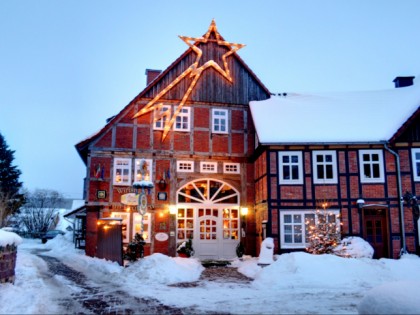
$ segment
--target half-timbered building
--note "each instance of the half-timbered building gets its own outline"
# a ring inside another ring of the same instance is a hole
[[[205,36],[197,38],[179,36],[190,47],[164,71],[147,70],[147,87],[113,118],[95,135],[77,144],[76,148],[86,165],[85,193],[86,205],[83,210],[87,212],[86,241],[86,254],[93,256],[98,256],[98,236],[101,232],[101,222],[109,222],[111,218],[122,220],[123,230],[123,241],[126,245],[135,234],[142,232],[146,242],[145,255],[157,252],[174,256],[177,244],[192,238],[196,257],[204,258],[232,258],[236,256],[235,249],[242,237],[249,252],[255,253],[255,220],[253,216],[254,194],[254,169],[250,157],[254,151],[255,134],[249,107],[250,100],[263,100],[269,98],[269,91],[236,53],[243,45],[225,41],[219,33],[213,20]],[[148,180],[154,186],[143,188],[147,199],[138,206],[134,194],[141,192],[132,183]],[[143,213],[138,213],[138,208],[146,205]],[[247,208],[248,215],[241,215]]]
[[[420,192],[420,145],[419,122],[420,86],[412,85],[413,77],[400,77],[395,80],[396,88],[391,90],[344,93],[324,93],[308,95],[286,93],[274,96],[267,100],[252,102],[250,106],[258,137],[255,161],[256,210],[257,229],[275,238],[277,252],[281,253],[304,249],[308,242],[310,223],[318,220],[316,213],[323,205],[328,207],[329,219],[341,224],[341,236],[361,236],[373,246],[376,257],[398,257],[402,251],[417,252],[419,248],[418,208],[414,196]]]
[[[413,77],[397,78],[395,88],[390,91],[307,95],[285,93],[272,95],[236,52],[244,45],[226,41],[219,33],[213,20],[206,34],[197,38],[179,36],[189,48],[165,70],[146,70],[147,86],[97,133],[75,145],[87,168],[84,186],[85,206],[77,210],[86,214],[86,227],[83,233],[87,256],[110,257],[101,243],[111,223],[118,222],[122,229],[122,241],[126,246],[138,232],[146,241],[145,254],[160,253],[175,256],[178,244],[192,238],[196,257],[203,259],[230,259],[236,256],[235,250],[240,241],[245,245],[247,255],[257,255],[262,239],[269,236],[275,240],[275,254],[305,249],[307,240],[308,221],[317,222],[315,211],[321,201],[328,203],[329,219],[341,223],[341,236],[362,236],[375,248],[375,257],[397,257],[403,251],[416,252],[419,248],[418,208],[414,196],[420,192],[420,144],[419,119],[420,88],[412,83]]]

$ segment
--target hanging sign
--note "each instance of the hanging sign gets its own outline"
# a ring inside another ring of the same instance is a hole
[[[144,192],[142,192],[139,196],[138,198],[139,202],[138,210],[139,214],[143,215],[146,214],[147,210],[147,198]]]
[[[134,193],[128,193],[121,196],[121,203],[125,204],[126,205],[133,206],[137,206],[138,204],[138,195],[137,195]]]

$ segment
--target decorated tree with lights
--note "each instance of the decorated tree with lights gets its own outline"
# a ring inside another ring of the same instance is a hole
[[[341,239],[340,226],[337,222],[338,215],[329,210],[329,206],[328,202],[324,201],[318,205],[314,215],[309,217],[305,222],[308,233],[308,244],[306,251],[313,254],[318,254],[333,253],[333,249],[339,244]]]

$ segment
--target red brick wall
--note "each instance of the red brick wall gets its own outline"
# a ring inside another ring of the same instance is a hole
[[[97,147],[112,147],[112,130],[108,130],[103,136],[99,138],[95,145]]]
[[[225,153],[229,152],[228,142],[228,138],[226,135],[214,134],[212,136],[212,146],[211,151],[215,153]]]
[[[118,126],[116,129],[116,138],[115,143],[117,148],[124,148],[129,149],[133,147],[133,129],[132,127],[128,127]]]
[[[384,164],[386,183],[360,183],[358,159],[359,148],[352,149],[344,148],[340,149],[334,148],[337,152],[338,160],[338,176],[339,184],[314,185],[313,182],[311,149],[300,147],[298,148],[283,148],[290,151],[301,150],[304,154],[304,162],[305,176],[303,185],[278,185],[278,167],[276,157],[277,152],[270,152],[270,173],[276,176],[271,178],[264,178],[271,186],[271,198],[276,201],[272,205],[280,205],[281,209],[293,208],[309,209],[314,207],[317,201],[325,199],[331,201],[333,207],[342,209],[341,218],[343,235],[362,235],[360,212],[356,204],[356,199],[363,198],[366,204],[378,204],[389,205],[389,222],[391,228],[389,239],[393,246],[393,257],[398,253],[401,247],[401,241],[396,236],[401,235],[399,217],[396,168],[395,157],[384,150]],[[410,152],[405,149],[399,149],[402,174],[402,182],[403,192],[408,191],[412,192],[414,186],[416,194],[420,195],[420,183],[412,183],[411,173]],[[409,234],[416,233],[411,208],[405,207],[405,230],[408,235],[407,247],[409,251],[415,252],[415,238]],[[257,202],[264,199],[266,192],[263,184],[257,180],[256,190]],[[264,154],[263,152],[255,163],[255,178],[258,179],[260,175],[259,171],[262,165],[261,161]],[[271,230],[275,235],[278,231],[277,222],[275,222]],[[271,210],[274,219],[277,212],[276,207]],[[278,187],[281,191],[279,196],[276,192]],[[383,149],[379,146],[368,149]],[[351,218],[348,211],[349,205],[351,209]],[[345,165],[346,159],[350,164]],[[328,146],[324,148],[325,150],[329,150]],[[320,151],[323,148],[315,148]]]

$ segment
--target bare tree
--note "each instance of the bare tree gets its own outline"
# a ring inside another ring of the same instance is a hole
[[[52,225],[57,216],[57,212],[64,198],[63,195],[58,192],[53,190],[38,189],[33,192],[25,191],[25,205],[21,208],[21,212],[19,216],[20,221],[27,231],[36,235],[47,231]]]

